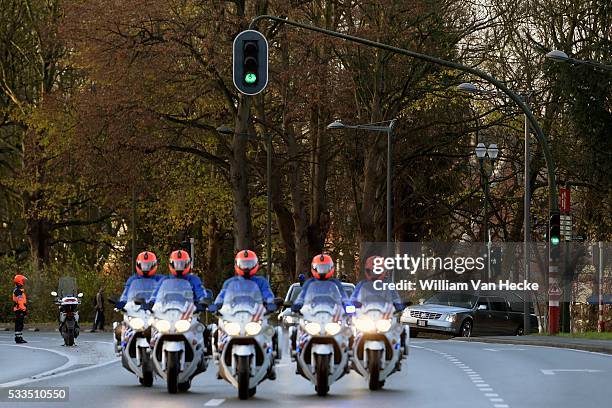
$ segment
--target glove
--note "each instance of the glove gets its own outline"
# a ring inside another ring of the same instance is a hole
[[[221,304],[212,304],[208,306],[208,311],[212,313],[214,313],[218,311],[222,306]]]
[[[115,307],[120,310],[124,308],[126,304],[126,302],[124,301],[120,301],[116,303]],[[142,305],[143,309],[146,305]]]
[[[196,306],[196,310],[194,310],[198,313],[203,312],[206,308],[206,306],[205,305],[201,303],[197,303]]]
[[[270,313],[276,311],[277,309],[277,305],[273,303],[265,303],[265,305],[266,311]]]
[[[302,304],[298,304],[294,303],[291,307],[292,312],[297,313],[301,310],[302,306]]]
[[[394,306],[397,312],[400,312],[404,310],[406,306],[405,304],[401,303],[394,303]]]
[[[154,302],[152,301],[147,303],[143,305],[142,304],[142,308],[145,310],[147,310],[151,311],[154,305]]]

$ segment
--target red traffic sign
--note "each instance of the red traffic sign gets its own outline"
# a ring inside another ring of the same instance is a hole
[[[559,191],[560,191],[560,211],[565,213],[569,213],[571,210],[571,197],[570,190],[571,189],[562,187]]]
[[[548,295],[551,296],[560,296],[561,294],[561,289],[557,283],[550,283],[548,291]]]

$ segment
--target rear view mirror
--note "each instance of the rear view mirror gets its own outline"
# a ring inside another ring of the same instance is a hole
[[[132,301],[137,305],[142,305],[146,303],[146,299],[142,298],[136,298]]]
[[[291,301],[287,301],[283,303],[283,306],[287,308],[290,308],[293,304],[293,302]]]
[[[411,306],[414,304],[410,301],[406,302],[404,304],[405,307]]]
[[[112,304],[116,304],[117,302],[117,298],[113,296],[114,297],[108,297],[108,302]]]
[[[282,306],[284,304],[284,300],[282,298],[276,297],[275,299],[274,297],[273,303],[277,306]]]
[[[51,293],[50,291],[51,295],[57,297],[57,295],[58,295],[56,291],[51,291]]]

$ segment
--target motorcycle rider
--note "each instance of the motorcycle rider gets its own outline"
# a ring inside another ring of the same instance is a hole
[[[365,279],[358,282],[351,297],[351,302],[358,302],[360,292],[364,287],[373,287],[375,281],[384,281],[386,276],[386,269],[379,273],[374,272],[374,266],[377,259],[382,258],[379,256],[371,256],[366,259],[364,265]],[[396,290],[392,290],[384,289],[390,297],[397,312],[404,310],[405,306]]]
[[[296,313],[300,311],[303,305],[305,297],[311,283],[317,281],[326,281],[328,280],[336,285],[342,297],[343,304],[350,304],[349,300],[343,287],[341,282],[337,279],[333,277],[335,270],[334,262],[330,256],[325,254],[315,255],[312,261],[311,268],[311,273],[313,277],[306,281],[303,286],[300,294],[291,307],[292,311]]]
[[[162,284],[165,279],[186,279],[190,284],[193,291],[194,303],[196,306],[196,312],[202,312],[205,308],[201,302],[206,296],[206,292],[199,277],[191,273],[191,260],[189,254],[183,250],[176,250],[171,253],[168,265],[171,275],[166,277],[162,277],[158,283],[148,303],[149,310],[152,310],[152,308],[155,303],[157,295]]]
[[[27,341],[23,339],[23,334],[24,320],[27,313],[27,298],[24,287],[27,278],[22,274],[15,275],[13,280],[15,284],[12,297],[14,304],[13,310],[15,314],[15,343],[20,344],[27,343]]]
[[[255,252],[250,250],[241,250],[236,254],[234,268],[235,276],[228,279],[224,282],[222,289],[212,305],[208,306],[208,310],[213,313],[221,309],[227,289],[233,281],[244,279],[248,279],[256,283],[260,290],[266,311],[269,313],[276,311],[277,307],[274,301],[274,295],[266,278],[255,275],[259,269],[259,265],[258,258]],[[276,372],[273,365],[268,374],[268,378],[272,380],[276,379]],[[275,333],[273,340],[274,346],[276,350],[278,346],[278,340]],[[217,341],[217,332],[213,336]]]

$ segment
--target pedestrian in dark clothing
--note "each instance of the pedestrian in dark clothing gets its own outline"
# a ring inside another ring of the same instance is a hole
[[[105,319],[104,314],[104,295],[103,290],[104,289],[100,288],[95,297],[94,303],[95,315],[94,320],[94,324],[91,332],[95,332],[98,328],[103,331],[104,329],[104,323]]]
[[[24,321],[27,314],[27,299],[24,287],[27,278],[24,276],[19,274],[14,277],[15,286],[12,297],[14,304],[13,310],[15,314],[15,342],[18,344],[27,343],[27,341],[23,339],[23,335]]]

